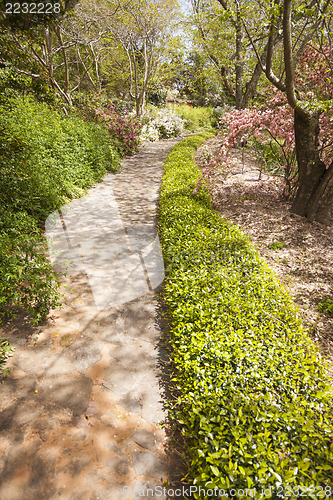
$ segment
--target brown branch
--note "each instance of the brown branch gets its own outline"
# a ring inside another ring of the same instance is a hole
[[[295,89],[294,85],[295,81],[295,73],[293,61],[292,48],[291,18],[292,0],[284,0],[283,23],[284,47],[284,62],[286,74],[286,92],[289,104],[294,110],[297,105],[297,98],[295,93]]]

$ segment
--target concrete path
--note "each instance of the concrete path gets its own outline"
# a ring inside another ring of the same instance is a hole
[[[0,384],[0,500],[40,500],[44,499],[83,500],[117,500],[123,498],[166,498],[161,492],[170,473],[168,459],[165,453],[166,437],[161,425],[165,418],[161,380],[161,365],[168,355],[160,345],[162,333],[158,323],[158,304],[152,290],[162,281],[164,275],[156,229],[156,205],[165,157],[177,140],[169,140],[146,145],[135,157],[124,160],[120,173],[107,175],[104,182],[90,190],[88,196],[72,203],[48,221],[47,232],[54,242],[54,264],[61,268],[66,264],[68,272],[63,288],[65,296],[64,308],[53,312],[45,325],[33,328],[18,320],[2,328],[0,336],[9,338],[16,350],[9,363],[12,373]]]

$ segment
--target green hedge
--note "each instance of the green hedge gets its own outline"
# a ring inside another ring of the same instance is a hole
[[[38,103],[28,96],[7,97],[0,107],[0,198],[1,202],[0,221],[0,323],[5,315],[13,316],[22,308],[32,315],[33,322],[37,322],[45,318],[50,308],[58,305],[58,280],[47,259],[44,239],[41,232],[47,216],[72,198],[82,196],[86,188],[102,179],[107,170],[116,170],[119,163],[119,157],[114,148],[107,130],[101,125],[90,123],[76,116],[66,116],[44,103]],[[0,366],[2,361],[0,354]]]
[[[244,490],[236,498],[259,498],[263,489],[272,488],[272,498],[297,498],[294,488],[308,488],[305,498],[317,498],[321,488],[332,487],[333,447],[332,406],[324,368],[317,350],[303,328],[291,299],[241,231],[212,210],[208,193],[201,187],[197,195],[191,194],[201,174],[193,159],[194,151],[208,135],[201,134],[184,140],[173,148],[166,161],[161,193],[160,230],[166,269],[165,299],[172,319],[170,332],[175,368],[174,380],[179,396],[173,407],[172,413],[186,438],[190,480],[198,487],[223,489],[227,492],[232,488]],[[202,493],[194,498],[210,498]]]

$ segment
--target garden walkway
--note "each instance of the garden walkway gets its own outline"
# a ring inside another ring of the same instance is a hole
[[[120,172],[107,175],[104,181],[90,190],[87,196],[67,206],[47,222],[46,229],[55,246],[55,265],[69,267],[63,287],[65,297],[64,308],[53,311],[45,325],[33,328],[17,320],[4,328],[0,335],[8,338],[16,349],[9,363],[12,373],[0,384],[0,499],[5,500],[41,500],[45,499],[82,500],[112,500],[142,498],[142,490],[165,484],[170,472],[170,461],[165,451],[166,435],[160,424],[165,418],[161,364],[167,355],[161,344],[162,332],[159,321],[158,302],[153,290],[162,280],[164,274],[159,243],[156,237],[156,205],[165,157],[177,140],[169,140],[145,145],[136,156],[124,160]]]

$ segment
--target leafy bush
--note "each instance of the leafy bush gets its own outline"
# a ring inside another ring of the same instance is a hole
[[[106,124],[112,141],[121,157],[134,154],[138,149],[140,142],[139,137],[141,126],[136,119],[128,114],[123,115],[119,113],[114,105],[111,103],[108,110],[99,109],[95,110],[95,113],[99,118],[101,122]]]
[[[22,235],[14,239],[4,236],[0,236],[0,321],[4,315],[15,317],[16,313],[19,309],[23,309],[32,316],[32,323],[35,324],[45,319],[50,309],[60,305],[58,292],[59,276],[52,268],[46,257],[47,247],[43,243],[39,235],[35,236],[29,235]]]
[[[0,107],[0,166],[1,170],[0,189],[4,203],[17,211],[24,211],[40,220],[45,220],[48,214],[73,197],[82,196],[85,188],[102,179],[107,168],[113,170],[117,169],[119,158],[106,131],[98,124],[88,123],[76,116],[64,117],[45,104],[37,103],[28,97],[19,97],[10,101],[5,109]]]
[[[166,102],[168,91],[166,88],[157,83],[153,82],[150,86],[148,93],[148,99],[147,99],[149,103],[157,107],[164,107],[166,104]]]
[[[191,132],[195,132],[203,129],[207,130],[211,130],[216,125],[218,120],[213,108],[211,106],[207,107],[192,107],[183,103],[182,105],[176,106],[172,108],[175,113],[179,115],[182,119],[186,120],[185,128]]]
[[[52,105],[60,105],[60,101],[55,92],[50,87],[46,76],[36,79],[19,73],[13,68],[6,67],[8,68],[0,68],[0,104],[5,104],[9,98],[18,96],[29,93],[33,96],[35,100],[46,102]]]
[[[173,113],[171,109],[165,108],[160,109],[153,106],[148,106],[142,118],[141,140],[148,140],[153,141],[166,138],[177,137],[183,132],[185,121],[178,116],[177,114]]]
[[[272,488],[271,498],[298,497],[290,492],[290,488],[306,491],[307,498],[315,498],[320,489],[327,492],[332,482],[333,444],[332,408],[325,371],[317,349],[304,330],[289,295],[280,285],[247,238],[238,228],[222,218],[211,209],[209,194],[201,187],[196,196],[192,193],[201,174],[193,159],[194,151],[208,135],[203,134],[182,140],[167,157],[161,193],[160,230],[167,276],[164,295],[171,317],[171,340],[175,370],[174,379],[177,396],[172,405],[172,414],[186,439],[190,478],[197,487],[223,490],[252,488],[252,493],[242,498],[259,498],[263,489]],[[209,498],[205,495],[196,493],[194,498]]]
[[[85,188],[102,179],[107,169],[117,169],[119,159],[108,133],[102,126],[94,123],[88,123],[76,116],[62,116],[45,104],[37,103],[28,97],[16,97],[7,99],[6,107],[0,108],[0,192],[2,207],[0,215],[0,322],[4,315],[14,316],[19,308],[23,308],[31,314],[35,323],[45,318],[50,308],[58,305],[58,277],[52,270],[47,258],[41,231],[44,221],[50,213],[72,198],[80,196],[85,193]]]
[[[131,104],[123,101],[111,102],[104,90],[100,94],[96,95],[76,94],[74,100],[84,119],[88,121],[100,124],[107,128],[113,145],[121,157],[134,154],[138,149],[140,142],[140,137],[141,125],[134,115],[129,113],[130,108],[124,107]]]

